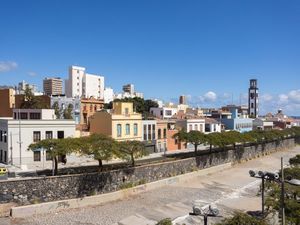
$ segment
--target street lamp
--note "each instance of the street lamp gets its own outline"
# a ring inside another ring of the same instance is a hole
[[[193,205],[193,212],[191,213],[189,213],[189,215],[194,216],[203,216],[204,218],[204,225],[207,225],[208,223],[208,217],[218,217],[219,213],[219,212],[218,208],[214,205],[209,205],[201,206],[202,201],[196,200]]]
[[[273,181],[279,183],[281,186],[281,209],[282,219],[281,224],[284,225],[285,225],[285,207],[284,198],[284,184],[285,182],[291,184],[291,185],[300,186],[300,180],[289,178],[286,181],[284,177],[283,163],[283,159],[281,156],[281,178],[280,178],[278,173],[258,171],[251,170],[250,169],[249,174],[251,177],[260,178],[262,179],[262,216],[264,216],[264,188],[265,180]]]

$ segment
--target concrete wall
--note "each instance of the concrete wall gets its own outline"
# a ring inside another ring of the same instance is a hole
[[[154,164],[133,168],[129,168],[106,172],[99,172],[83,174],[52,177],[36,178],[18,180],[4,181],[0,181],[0,203],[11,202],[16,202],[20,204],[28,204],[36,202],[45,202],[73,198],[77,198],[92,195],[106,193],[119,190],[125,185],[129,183],[137,183],[151,182],[197,170],[227,163],[234,163],[243,160],[251,159],[261,155],[270,153],[277,150],[294,147],[295,143],[295,139],[287,139],[279,143],[272,142],[261,146],[251,146],[234,150],[214,151],[211,155],[206,151],[201,152],[199,156],[175,161]]]

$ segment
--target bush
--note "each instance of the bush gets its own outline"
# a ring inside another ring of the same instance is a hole
[[[245,213],[235,213],[233,217],[222,220],[222,222],[217,224],[218,225],[268,225],[268,224],[265,220],[259,219],[256,218],[249,215]]]
[[[157,223],[156,225],[172,225],[172,222],[170,218],[166,218],[162,220]]]

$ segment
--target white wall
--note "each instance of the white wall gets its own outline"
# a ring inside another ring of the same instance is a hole
[[[83,85],[83,89],[86,90],[82,93],[85,98],[89,98],[93,96],[93,97],[103,99],[104,95],[104,77],[98,75],[86,74],[85,75],[83,79],[83,83],[86,85]]]
[[[53,138],[57,138],[57,131],[64,131],[64,137],[73,137],[75,134],[75,121],[65,120],[21,120],[21,148],[22,164],[27,166],[29,168],[37,165],[42,166],[43,163],[53,163],[45,160],[46,154],[43,159],[39,162],[33,162],[33,152],[28,150],[28,146],[33,142],[33,131],[41,131],[41,140],[45,139],[45,135],[46,131],[52,131],[53,135]],[[0,142],[0,149],[7,151],[8,158],[8,162],[10,165],[12,159],[14,165],[20,165],[20,157],[19,134],[19,120],[8,120],[0,119],[0,130],[7,132],[7,143]]]
[[[104,103],[108,103],[114,100],[114,93],[112,88],[105,88],[104,91]]]

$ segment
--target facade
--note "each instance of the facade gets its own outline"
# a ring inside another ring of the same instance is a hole
[[[102,110],[104,106],[104,101],[100,99],[96,99],[92,97],[90,98],[81,98],[80,103],[80,119],[79,124],[80,124],[82,129],[84,130],[88,129],[89,124],[89,120],[92,115],[93,115],[98,111]]]
[[[164,152],[168,150],[168,121],[166,120],[156,120],[157,125],[156,136],[157,140],[156,143],[157,152]]]
[[[222,131],[222,127],[221,122],[218,121],[214,119],[210,118],[205,118],[205,132],[206,134],[216,132],[220,132]]]
[[[150,113],[154,116],[158,118],[165,119],[169,119],[173,117],[173,116],[177,114],[178,110],[177,108],[169,107],[162,107],[158,108],[152,107],[150,109]]]
[[[251,118],[257,118],[258,116],[258,100],[259,98],[258,93],[258,89],[257,80],[255,79],[251,79],[250,82],[249,94],[248,99],[248,113]]]
[[[261,118],[257,118],[253,120],[253,130],[272,130],[274,125],[273,122],[274,121],[266,121],[265,119]]]
[[[106,104],[112,102],[114,99],[114,92],[112,88],[105,88],[104,91],[104,103]]]
[[[156,137],[157,139],[156,131],[157,133],[156,129],[157,125],[156,120],[142,120],[142,128],[143,126],[142,132],[143,142],[145,145],[147,150],[151,153],[156,152]]]
[[[253,119],[249,118],[248,119],[248,115],[244,115],[238,112],[239,108],[238,106],[231,105],[226,107],[230,111],[231,115],[231,117],[223,118],[220,119],[222,124],[224,124],[226,130],[234,130],[242,133],[245,132],[251,131],[253,126]]]
[[[92,116],[90,118],[90,133],[95,133],[104,134],[110,136],[118,141],[135,140],[142,141],[142,115],[133,111],[133,103],[125,102],[113,102],[113,109],[109,112],[104,110],[97,112]]]
[[[205,132],[205,119],[199,118],[188,118],[186,119],[180,119],[176,121],[176,126],[178,129],[182,129],[187,132],[194,131],[199,131],[203,133]]]
[[[81,100],[79,97],[75,98],[69,98],[65,96],[51,96],[51,108],[53,108],[55,103],[57,102],[59,110],[60,110],[61,114],[60,118],[57,119],[63,119],[63,111],[69,107],[69,105],[72,105],[72,116],[75,121],[76,124],[80,124],[80,110]]]
[[[127,84],[122,86],[124,87],[122,88],[124,93],[130,93],[128,94],[133,95],[135,93],[134,86],[133,84]]]
[[[65,81],[65,93],[67,97],[81,97],[88,98],[93,97],[97,99],[103,99],[104,95],[104,77],[102,76],[90,74],[86,73],[85,68],[76,66],[71,66],[69,69],[69,79]]]
[[[27,150],[29,145],[40,140],[48,138],[60,138],[73,137],[75,133],[75,122],[71,120],[59,120],[53,119],[52,115],[54,115],[54,110],[27,110],[22,109],[20,112],[20,118],[25,118],[27,114],[27,119],[0,118],[0,162],[13,165],[19,166],[24,169],[34,166],[40,166],[48,164],[51,166],[52,160],[44,150],[32,152]],[[14,115],[18,118],[19,109],[14,110]]]
[[[15,108],[15,90],[13,89],[0,89],[0,117],[12,117],[13,112],[13,108]]]
[[[62,79],[57,77],[58,78],[45,78],[43,81],[43,90],[45,94],[49,96],[56,95],[62,95],[62,90],[63,84]]]

